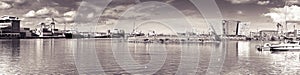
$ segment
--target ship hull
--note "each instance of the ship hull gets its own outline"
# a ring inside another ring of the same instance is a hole
[[[64,34],[65,36],[65,38],[84,38],[84,36],[79,34],[66,33]]]

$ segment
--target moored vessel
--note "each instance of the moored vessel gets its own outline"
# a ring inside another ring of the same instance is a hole
[[[257,46],[257,49],[259,50],[266,51],[264,50],[277,51],[286,51],[295,50],[299,50],[300,52],[300,41],[287,41],[289,42],[285,42],[278,44],[274,44],[266,43],[262,46]]]

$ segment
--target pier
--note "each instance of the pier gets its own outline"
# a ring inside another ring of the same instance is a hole
[[[142,36],[138,37],[132,37],[128,38],[128,41],[134,43],[211,43],[216,42],[213,37],[176,37],[172,36],[174,37],[158,36],[147,37],[145,36]],[[233,40],[240,41],[247,40],[246,37],[221,37],[222,40]]]
[[[0,33],[0,38],[19,38],[20,37],[20,33]]]

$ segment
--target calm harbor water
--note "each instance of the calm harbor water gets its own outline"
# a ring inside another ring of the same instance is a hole
[[[84,73],[82,66],[92,66],[96,64],[88,64],[93,62],[97,62],[99,66],[93,66],[96,67],[102,67],[101,71],[97,71],[105,73],[109,75],[116,74],[130,74],[127,72],[133,72],[136,74],[147,72],[142,70],[134,69],[124,69],[116,59],[113,52],[115,47],[121,47],[118,45],[114,47],[114,42],[108,39],[6,39],[8,40],[2,39],[0,42],[0,74],[10,75],[13,74],[61,74],[76,75],[79,73]],[[236,41],[230,41],[225,43],[221,47],[226,50],[223,51],[225,58],[223,64],[220,68],[220,73],[223,75],[256,74],[300,74],[300,52],[292,52],[288,51],[282,52],[272,52],[268,51],[262,52],[256,50],[254,46],[260,44],[260,42]],[[146,64],[152,61],[149,60],[155,59],[151,55],[164,58],[165,56],[165,60],[158,60],[164,62],[160,68],[154,73],[159,75],[172,74],[176,74],[180,67],[181,60],[186,60],[187,63],[196,64],[195,68],[188,69],[190,73],[194,72],[198,74],[206,74],[210,66],[212,60],[213,50],[215,48],[215,44],[211,43],[203,44],[150,44],[139,43],[137,44],[131,43],[128,44],[128,52],[134,60],[140,64]],[[183,46],[189,48],[191,55],[186,55],[182,53]],[[163,46],[165,50],[164,52],[159,51],[154,49],[161,46]],[[88,65],[81,65],[76,62],[82,60]],[[149,49],[149,46],[153,47],[153,49]],[[151,53],[151,50],[156,51],[156,52]],[[92,56],[94,52],[97,56]],[[80,56],[76,55],[84,54],[85,55]],[[192,56],[193,54],[198,56]],[[186,59],[180,59],[186,57]],[[149,68],[153,68],[150,65]],[[79,66],[82,69],[78,69]],[[130,59],[124,58],[125,60]],[[189,68],[188,64],[186,67]],[[86,54],[87,53],[92,53],[90,54]],[[124,54],[126,53],[124,50]]]

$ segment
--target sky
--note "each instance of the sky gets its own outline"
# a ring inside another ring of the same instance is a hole
[[[99,31],[105,31],[112,28],[121,23],[124,25],[132,24],[134,23],[125,23],[124,20],[133,19],[133,18],[127,15],[139,16],[136,23],[139,24],[145,23],[142,21],[151,20],[157,20],[166,22],[171,21],[170,24],[177,25],[179,29],[182,24],[188,24],[193,27],[191,29],[185,28],[185,30],[201,32],[207,32],[209,29],[208,23],[205,20],[202,15],[193,4],[188,0],[113,0],[105,9],[103,13],[89,13],[86,14],[88,18],[95,18],[99,19],[97,26],[95,29]],[[282,23],[283,25],[286,20],[291,21],[300,21],[300,0],[215,0],[220,10],[224,20],[236,20],[248,22],[251,22],[250,30],[255,31],[265,29],[271,29],[276,30],[277,23]],[[22,27],[27,27],[34,28],[38,27],[38,24],[42,22],[50,22],[53,17],[56,21],[58,28],[62,28],[66,25],[67,29],[71,28],[72,25],[77,25],[74,22],[77,16],[84,13],[78,13],[78,9],[82,6],[84,0],[0,0],[0,15],[11,15],[18,16],[22,21]],[[152,1],[153,2],[159,2],[152,5],[145,6],[141,5],[137,7],[138,3],[139,4]],[[164,6],[170,8],[174,7],[178,11],[166,10],[158,8],[160,6]],[[152,30],[163,28],[159,26],[153,26],[151,27],[141,27],[144,28],[154,29]],[[300,28],[296,23],[295,22],[287,25],[295,25]],[[136,9],[141,9],[138,11],[134,10]],[[164,27],[168,28],[167,26]]]

